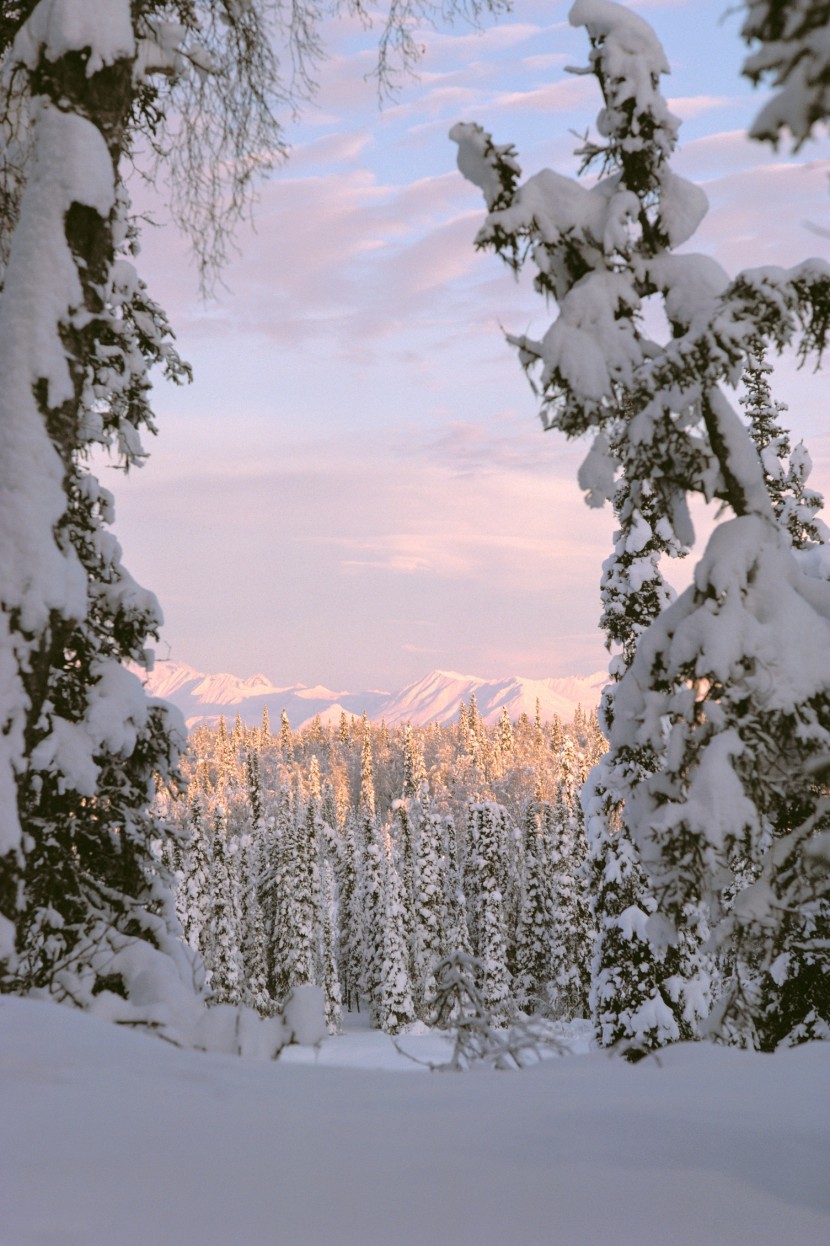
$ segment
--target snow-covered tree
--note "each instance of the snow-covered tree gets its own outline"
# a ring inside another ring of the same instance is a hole
[[[450,951],[455,950],[468,954],[472,952],[468,916],[468,904],[462,872],[456,825],[452,816],[444,820],[444,837],[445,881],[447,946]]]
[[[204,793],[194,786],[190,793],[186,825],[187,836],[180,888],[183,932],[188,944],[206,960],[210,944],[210,883],[213,867],[213,852],[211,822],[204,808]]]
[[[217,1003],[238,1003],[241,997],[244,975],[241,948],[241,921],[239,889],[237,883],[237,869],[238,843],[229,839],[225,812],[220,805],[215,813],[213,831],[213,866],[211,880],[212,903],[208,965],[211,993]]]
[[[555,901],[551,849],[547,841],[545,821],[536,801],[528,804],[525,816],[523,854],[524,861],[522,899],[516,941],[513,991],[517,1004],[526,1011],[534,1011],[548,1004],[547,988],[552,978],[552,948]]]
[[[686,1020],[680,957],[677,949],[654,948],[648,934],[648,920],[656,906],[629,829],[618,789],[627,790],[629,768],[638,764],[644,776],[650,756],[643,752],[619,760],[606,753],[588,776],[582,794],[588,849],[588,888],[595,931],[589,1001],[597,1041],[603,1046],[614,1046],[631,1060],[677,1039],[695,1037],[697,1017]],[[613,723],[615,687],[634,659],[639,638],[674,598],[660,565],[664,557],[682,557],[686,553],[661,513],[654,492],[647,488],[639,492],[640,507],[632,506],[630,484],[623,473],[611,498],[618,523],[612,555],[604,562],[601,583],[602,614],[600,619],[612,657],[610,665],[611,684],[604,690],[602,709],[607,728]],[[693,959],[686,956],[683,966],[697,980]]]
[[[424,1000],[430,998],[434,989],[434,973],[437,962],[448,952],[447,931],[446,894],[442,856],[442,845],[444,829],[440,816],[428,805],[421,810],[420,825],[417,841],[417,864],[414,909],[414,993],[417,1007],[422,1010]]]
[[[402,882],[395,865],[388,833],[385,838],[385,900],[382,939],[382,963],[376,1001],[377,1024],[387,1033],[396,1034],[415,1019],[415,1009],[413,1000],[404,893]]]
[[[510,1009],[510,976],[508,966],[508,948],[503,885],[505,876],[503,842],[500,832],[500,808],[492,804],[480,804],[471,807],[472,823],[474,831],[473,858],[476,881],[476,952],[481,965],[481,993],[485,1008],[496,1023],[505,1023]]]
[[[319,904],[319,884],[318,848],[319,826],[318,815],[314,802],[310,800],[302,818],[296,816],[291,841],[291,865],[287,875],[288,888],[281,917],[287,929],[286,974],[288,989],[304,984],[319,984],[317,941]]]
[[[281,752],[284,760],[291,761],[294,755],[294,748],[293,737],[287,713],[284,708],[281,712],[279,739]]]
[[[342,995],[337,962],[337,928],[334,898],[334,874],[330,861],[324,861],[321,871],[321,940],[320,958],[322,967],[322,984],[324,993],[326,1025],[330,1034],[339,1034],[342,1024]]]
[[[261,895],[264,868],[263,847],[264,836],[260,828],[243,836],[239,851],[240,903],[240,938],[243,968],[243,983],[241,995],[243,1001],[263,1015],[270,1015],[274,1003],[268,992],[268,961],[266,924]]]
[[[705,194],[669,168],[680,122],[669,111],[658,84],[668,67],[663,49],[645,20],[609,0],[575,0],[569,20],[586,28],[591,42],[589,65],[603,95],[598,141],[586,139],[581,149],[583,168],[599,167],[600,179],[589,188],[547,169],[523,182],[515,151],[468,123],[454,127],[461,170],[483,190],[490,214],[477,239],[517,266],[529,257],[537,269],[536,285],[557,307],[557,317],[541,339],[512,338],[541,393],[545,425],[575,437],[591,432],[594,441],[579,480],[594,505],[612,496],[621,470],[638,511],[653,494],[673,539],[685,547],[693,541],[687,498],[696,493],[723,503],[732,513],[715,528],[689,587],[640,637],[636,654],[616,689],[610,743],[626,819],[658,900],[660,917],[648,923],[659,943],[712,938],[715,946],[739,946],[768,983],[767,1010],[787,1012],[790,1036],[798,1036],[817,1003],[809,992],[790,992],[802,1009],[784,1006],[794,949],[808,942],[820,956],[821,933],[805,916],[826,903],[829,800],[822,784],[830,763],[830,586],[813,561],[800,557],[776,521],[754,447],[727,394],[737,386],[750,344],[795,342],[802,355],[823,346],[830,318],[830,268],[812,260],[788,271],[768,268],[743,273],[734,281],[709,257],[675,251],[693,235],[707,208]],[[740,991],[724,995],[710,1021],[715,1032],[742,1042],[767,1046],[753,1003]],[[733,860],[754,861],[758,877],[725,911]],[[669,329],[663,341],[648,336],[643,313],[649,301],[660,305]],[[765,832],[769,817],[779,829],[772,846]],[[760,7],[783,16],[786,6]]]
[[[357,852],[358,832],[355,814],[351,813],[346,819],[342,867],[339,886],[339,921],[338,954],[339,980],[341,984],[342,1000],[348,1010],[359,1005],[363,943],[362,906]]]
[[[106,445],[125,468],[141,461],[140,431],[153,427],[147,399],[147,368],[158,361],[176,378],[183,376],[162,312],[150,301],[129,260],[133,242],[118,166],[135,91],[136,53],[128,6],[116,0],[103,21],[92,5],[71,20],[65,5],[19,5],[6,32],[0,91],[4,143],[0,151],[3,188],[12,194],[1,226],[0,371],[0,541],[5,552],[0,595],[0,637],[5,675],[0,713],[0,819],[0,898],[6,935],[0,952],[3,989],[41,988],[85,1006],[103,990],[127,997],[144,947],[142,972],[149,972],[153,948],[171,950],[171,923],[164,872],[153,860],[151,843],[166,833],[149,814],[154,772],[172,779],[182,734],[177,718],[145,698],[139,680],[120,665],[126,659],[147,666],[146,644],[161,622],[157,602],[130,578],[112,533],[113,503],[85,462],[93,445]],[[152,73],[154,58],[148,36],[146,67]]]
[[[744,374],[745,393],[739,400],[749,420],[749,430],[761,458],[764,479],[778,523],[789,533],[794,545],[800,549],[825,542],[829,534],[826,525],[816,514],[823,508],[823,498],[819,492],[808,487],[807,482],[813,465],[803,442],[791,449],[789,434],[780,419],[788,407],[772,397],[770,379],[773,369],[766,359],[763,345],[750,351]]]
[[[830,15],[826,0],[743,0],[746,13],[741,32],[746,42],[756,46],[744,63],[743,74],[756,84],[768,82],[774,90],[749,129],[751,137],[778,145],[782,131],[788,131],[797,151],[811,135],[816,124],[827,121],[830,111],[830,50],[827,39],[827,28]]]
[[[420,797],[422,785],[426,782],[427,777],[423,754],[413,733],[410,722],[404,725],[404,775],[402,795],[404,799]]]
[[[569,1019],[588,1016],[592,950],[594,930],[587,891],[586,867],[587,847],[584,819],[579,801],[580,782],[571,757],[567,755],[556,801],[544,811],[548,822],[546,834],[550,841],[551,879],[554,898],[550,935],[551,941],[550,964],[554,1010],[557,1016]]]
[[[360,990],[363,997],[368,1002],[371,1014],[378,1025],[382,1014],[381,995],[383,987],[384,944],[386,921],[386,864],[385,837],[375,818],[369,815],[368,810],[364,812],[361,830],[360,870],[363,930],[362,948],[363,954]]]

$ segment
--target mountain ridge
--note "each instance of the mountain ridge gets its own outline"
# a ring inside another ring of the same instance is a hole
[[[468,703],[474,692],[483,721],[494,724],[504,707],[513,721],[523,713],[535,717],[537,698],[542,718],[570,721],[580,703],[584,709],[595,709],[608,676],[604,670],[588,676],[569,676],[538,679],[510,676],[490,680],[453,671],[434,670],[395,693],[376,690],[355,693],[331,690],[319,684],[310,687],[300,683],[279,686],[262,673],[243,678],[224,671],[212,674],[169,660],[158,660],[152,673],[141,672],[149,695],[169,701],[183,712],[188,728],[238,714],[249,727],[260,724],[266,706],[273,723],[285,708],[293,730],[305,727],[319,715],[324,723],[338,723],[341,713],[359,717],[365,711],[369,721],[385,721],[391,726],[407,723],[423,727],[433,722],[444,726],[457,718],[461,702]]]

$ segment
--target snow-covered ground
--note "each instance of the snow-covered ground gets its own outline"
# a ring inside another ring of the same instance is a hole
[[[275,1064],[185,1051],[67,1008],[6,997],[0,1001],[0,1243],[4,1246],[403,1246],[418,1244],[596,1246],[811,1246],[830,1242],[830,1044],[815,1044],[770,1057],[699,1045],[681,1045],[633,1067],[597,1052],[553,1059],[522,1072],[431,1073],[400,1057],[389,1039],[352,1025],[342,1038],[325,1041],[320,1052],[292,1051]],[[441,1038],[411,1033],[402,1045],[427,1059],[442,1058]]]

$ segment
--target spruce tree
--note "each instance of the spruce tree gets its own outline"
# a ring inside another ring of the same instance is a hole
[[[209,985],[214,1003],[238,1004],[241,999],[244,975],[241,951],[241,918],[235,866],[236,844],[229,843],[225,810],[220,805],[215,812],[213,830],[213,866],[211,880],[212,907],[210,929],[210,945],[208,961]]]
[[[342,1027],[342,995],[337,960],[337,925],[334,895],[334,875],[330,861],[324,861],[321,871],[321,942],[320,957],[322,968],[322,984],[324,993],[326,1025],[329,1033],[333,1035],[339,1033]]]
[[[403,753],[404,767],[404,773],[402,795],[403,799],[420,798],[422,786],[427,780],[427,776],[423,753],[416,738],[413,733],[411,723],[406,723],[404,727]]]
[[[239,869],[241,888],[240,923],[241,927],[241,948],[244,978],[242,993],[243,1002],[254,1008],[262,1015],[269,1015],[274,1007],[268,990],[267,943],[265,921],[261,899],[261,889],[264,872],[262,851],[264,837],[261,828],[255,828],[245,835],[239,850]]]
[[[466,954],[472,954],[468,915],[468,901],[458,844],[457,830],[454,819],[450,816],[444,819],[444,832],[445,884],[447,944],[450,951],[456,950]]]
[[[363,959],[363,931],[360,883],[358,874],[357,825],[355,815],[350,813],[345,824],[343,864],[340,886],[338,953],[339,978],[342,988],[343,1003],[350,1012],[353,1007],[359,1008],[360,996],[361,970]]]
[[[294,740],[286,710],[283,708],[281,712],[281,716],[279,738],[279,744],[283,760],[287,763],[292,761],[294,757]]]
[[[802,549],[826,542],[828,535],[827,527],[817,514],[823,507],[823,499],[820,493],[806,486],[813,465],[803,442],[791,449],[789,434],[779,418],[787,411],[787,405],[773,399],[770,383],[773,368],[766,360],[763,342],[755,344],[749,355],[744,373],[745,394],[739,399],[749,420],[749,430],[760,456],[765,483],[778,523],[789,535],[795,548]]]
[[[554,998],[553,1008],[556,1016],[568,1019],[588,1016],[593,928],[588,900],[585,873],[587,845],[579,797],[579,787],[566,761],[564,776],[560,782],[555,803],[550,811],[547,832],[550,837],[552,884],[554,895],[554,909],[551,927],[551,976]],[[570,740],[566,746],[566,760],[570,749]]]
[[[503,894],[501,884],[504,874],[503,845],[499,830],[499,808],[491,804],[473,806],[474,843],[473,847],[476,879],[476,953],[481,963],[481,993],[484,1004],[495,1024],[506,1024],[510,1010],[510,977],[508,967],[508,951]]]
[[[435,985],[434,974],[437,963],[448,952],[446,891],[442,861],[442,842],[444,830],[440,816],[427,805],[421,808],[417,856],[414,938],[414,994],[419,1013],[423,1013],[424,1003],[432,997]]]
[[[642,754],[619,763],[607,756],[601,758],[587,779],[582,795],[588,845],[588,868],[592,915],[596,931],[591,976],[590,1004],[597,1043],[616,1047],[631,1061],[669,1042],[696,1036],[698,1017],[684,999],[684,973],[697,980],[695,956],[681,957],[677,948],[655,948],[648,936],[648,918],[657,909],[624,815],[624,804],[617,788],[626,789],[628,768],[638,763],[644,775],[648,757]],[[660,560],[686,555],[661,514],[655,492],[649,488],[639,491],[640,506],[633,506],[631,485],[623,474],[614,490],[613,503],[618,525],[613,553],[603,565],[601,622],[612,657],[610,667],[612,682],[603,693],[603,716],[608,727],[614,722],[614,687],[630,667],[641,635],[675,597],[663,577]],[[688,953],[692,948],[687,934],[684,941]]]
[[[546,823],[537,804],[529,803],[525,814],[523,856],[524,861],[522,899],[516,942],[513,993],[517,1006],[526,1011],[543,1010],[549,1006],[548,988],[553,976],[552,961],[554,913],[555,909],[554,880],[550,846],[546,838]]]
[[[314,801],[309,801],[302,816],[296,816],[291,841],[290,867],[287,873],[288,893],[283,911],[283,918],[287,927],[286,979],[289,990],[298,985],[319,984],[319,970],[317,949],[318,935],[319,888],[318,846],[319,824]]]
[[[211,927],[211,880],[213,872],[213,847],[212,824],[206,813],[204,805],[205,795],[196,788],[190,792],[187,820],[188,837],[182,884],[184,920],[183,930],[186,941],[207,962],[210,951]]]
[[[556,303],[557,318],[541,339],[515,338],[522,362],[538,381],[546,425],[573,437],[591,433],[593,444],[579,478],[593,505],[613,495],[617,473],[623,471],[638,509],[647,490],[657,496],[663,517],[680,545],[693,541],[687,501],[695,493],[720,502],[732,513],[717,525],[697,566],[693,584],[650,625],[616,691],[609,746],[627,822],[659,905],[648,929],[663,944],[712,943],[757,966],[769,988],[762,1025],[758,1003],[733,987],[722,996],[709,1021],[711,1033],[750,1045],[768,1046],[768,1032],[797,1037],[824,1000],[787,986],[794,951],[807,942],[820,962],[823,936],[805,917],[827,900],[830,880],[819,864],[830,819],[823,780],[830,766],[830,586],[780,531],[752,442],[730,400],[749,342],[794,343],[803,358],[824,347],[830,322],[830,279],[823,265],[807,262],[790,271],[755,268],[732,280],[708,257],[675,251],[692,236],[707,207],[704,194],[669,168],[679,127],[659,89],[666,56],[647,22],[611,1],[575,0],[569,20],[587,28],[591,46],[589,65],[603,95],[598,141],[586,139],[580,150],[584,168],[598,167],[601,179],[589,189],[547,170],[519,185],[521,172],[512,146],[498,146],[476,125],[455,126],[462,170],[483,189],[490,214],[478,238],[517,267],[528,257],[537,267],[537,288]],[[734,860],[750,861],[758,876],[728,908]],[[668,324],[660,342],[647,333],[643,311],[650,302],[658,305]],[[781,829],[770,845],[768,821]],[[697,995],[707,995],[701,975]]]
[[[361,845],[361,889],[363,928],[363,961],[361,971],[361,994],[368,1004],[372,1016],[376,1024],[381,1025],[384,954],[384,934],[386,923],[386,854],[383,834],[367,808],[363,810]]]
[[[382,932],[382,957],[375,1005],[377,1024],[387,1033],[395,1035],[415,1019],[410,972],[410,955],[407,941],[406,916],[402,883],[393,859],[388,833],[385,837],[384,906]]]

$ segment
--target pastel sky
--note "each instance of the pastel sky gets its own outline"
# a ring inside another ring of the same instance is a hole
[[[180,351],[195,367],[195,383],[180,391],[160,381],[154,394],[160,432],[142,471],[105,481],[116,491],[118,532],[132,574],[158,594],[167,618],[159,654],[207,670],[262,671],[278,682],[322,683],[337,689],[399,688],[435,666],[490,677],[589,673],[607,662],[598,625],[600,564],[609,551],[612,517],[585,507],[574,476],[586,449],[541,431],[535,401],[501,330],[536,331],[547,321],[543,302],[472,243],[484,210],[477,191],[458,175],[447,131],[456,120],[478,120],[501,142],[515,142],[526,174],[546,165],[573,174],[575,135],[593,127],[599,104],[595,80],[565,73],[565,65],[586,63],[585,34],[569,29],[565,1],[517,0],[512,13],[480,34],[465,27],[426,33],[421,75],[380,111],[372,82],[372,38],[348,20],[330,24],[317,104],[288,128],[292,157],[263,184],[253,229],[243,230],[217,300],[202,303],[186,245],[171,226],[145,232],[140,271],[176,327]],[[674,70],[663,86],[684,123],[676,170],[704,185],[712,208],[691,247],[715,255],[728,270],[828,253],[828,150],[822,138],[796,158],[749,142],[743,135],[762,98],[738,77],[743,50],[727,0],[632,3],[656,27]],[[775,371],[776,396],[788,402],[795,439],[805,437],[816,464],[813,483],[830,492],[830,455],[823,376],[798,374],[786,360]]]

